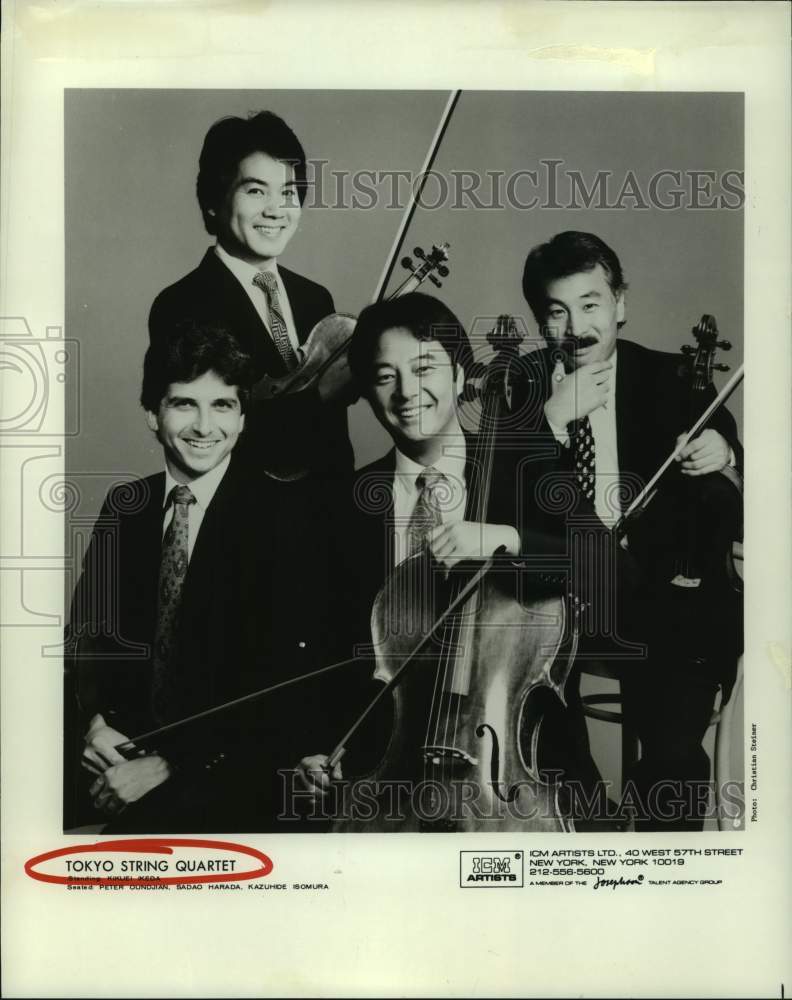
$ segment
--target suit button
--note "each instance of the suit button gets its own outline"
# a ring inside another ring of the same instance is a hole
[[[304,641],[299,641],[297,645],[298,645],[298,647],[302,649],[306,648],[306,642]]]

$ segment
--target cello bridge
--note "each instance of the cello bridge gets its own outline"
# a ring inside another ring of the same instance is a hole
[[[440,745],[428,745],[423,747],[423,755],[425,763],[429,763],[438,766],[444,761],[450,760],[463,763],[474,766],[478,764],[478,759],[466,752],[455,747]]]

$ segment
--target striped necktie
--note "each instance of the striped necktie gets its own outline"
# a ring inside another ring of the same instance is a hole
[[[257,272],[253,279],[253,283],[264,292],[267,298],[270,318],[270,331],[276,348],[289,372],[299,366],[299,359],[292,345],[279,300],[276,278],[271,272]]]
[[[408,552],[411,555],[421,551],[426,544],[429,535],[433,529],[442,523],[440,506],[447,483],[447,478],[433,467],[428,467],[416,477],[416,483],[419,493],[407,530]]]
[[[163,539],[159,574],[157,627],[154,648],[151,698],[153,715],[159,723],[166,718],[169,698],[170,666],[176,642],[182,593],[188,564],[189,506],[197,501],[188,486],[180,485],[173,488],[169,496],[169,504],[173,504],[173,515]]]

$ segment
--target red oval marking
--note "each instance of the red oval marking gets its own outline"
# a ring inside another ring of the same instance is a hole
[[[239,881],[268,876],[274,868],[272,860],[265,854],[249,846],[225,841],[175,838],[141,838],[135,839],[115,840],[67,847],[37,855],[26,862],[24,868],[27,875],[36,880],[56,884],[81,885],[150,885],[154,884],[163,885]],[[210,849],[245,854],[261,862],[261,867],[250,871],[148,878],[129,877],[71,876],[52,875],[34,870],[35,866],[55,858],[76,854],[91,853],[174,854],[173,847]]]

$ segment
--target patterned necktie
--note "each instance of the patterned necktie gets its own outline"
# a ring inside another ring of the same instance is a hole
[[[252,282],[265,293],[268,301],[270,320],[270,329],[274,343],[288,371],[294,370],[299,364],[299,359],[290,340],[286,323],[281,309],[275,276],[270,272],[258,272]]]
[[[169,668],[175,644],[183,585],[188,566],[189,506],[197,501],[188,487],[181,485],[173,488],[168,499],[173,506],[173,516],[163,538],[158,587],[158,618],[154,649],[152,685],[152,708],[155,719],[159,721],[165,720],[168,704]]]
[[[575,478],[582,496],[593,505],[595,501],[595,443],[589,417],[585,416],[582,420],[577,421],[573,436],[574,462]]]
[[[428,467],[416,477],[416,486],[420,492],[407,528],[408,554],[412,555],[422,550],[432,530],[443,522],[439,504],[447,481],[445,476],[432,467]]]

